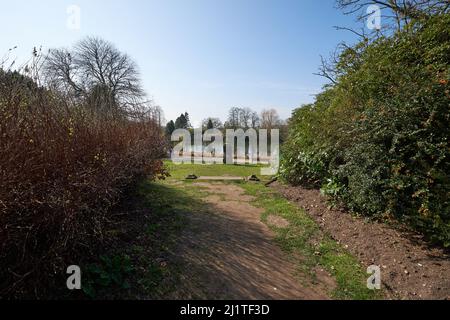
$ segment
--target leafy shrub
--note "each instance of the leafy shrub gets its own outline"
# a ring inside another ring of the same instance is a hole
[[[329,196],[336,198],[340,196],[342,193],[344,188],[338,181],[330,179],[327,179],[327,182],[323,185],[321,189],[321,193],[324,195]]]
[[[88,255],[105,237],[103,230],[110,209],[118,202],[126,187],[142,175],[155,177],[163,172],[160,158],[164,148],[161,130],[156,122],[148,118],[133,120],[125,118],[107,118],[89,111],[95,108],[83,102],[65,99],[56,92],[42,88],[31,79],[17,73],[0,71],[0,266],[3,271],[0,275],[0,297],[16,297],[43,296],[49,283],[58,281],[56,275],[65,275],[65,268],[81,257]]]
[[[290,182],[294,184],[299,184],[304,183],[313,185],[318,184],[328,177],[328,167],[331,160],[330,156],[332,153],[328,144],[318,142],[326,140],[327,132],[323,130],[325,126],[323,114],[328,106],[332,92],[327,91],[318,96],[316,103],[313,105],[308,105],[294,111],[293,117],[289,121],[289,138],[283,146],[283,154],[281,166],[281,174]]]
[[[428,236],[430,240],[450,246],[450,162],[449,129],[450,117],[450,16],[446,14],[408,25],[401,31],[389,37],[382,37],[370,43],[365,41],[344,51],[336,67],[339,75],[337,83],[320,96],[315,104],[296,110],[291,121],[290,138],[287,143],[282,166],[282,176],[291,183],[301,183],[313,179],[318,186],[324,184],[324,189],[334,188],[333,196],[339,198],[351,209],[366,215],[381,217],[392,216],[411,225]]]

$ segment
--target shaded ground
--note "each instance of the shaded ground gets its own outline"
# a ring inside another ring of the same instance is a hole
[[[274,235],[266,225],[260,221],[263,210],[256,207],[251,204],[253,197],[246,195],[240,186],[221,183],[215,183],[197,182],[189,187],[206,191],[204,199],[206,205],[201,211],[189,213],[186,217],[188,221],[186,229],[182,233],[178,241],[179,245],[172,256],[181,267],[181,278],[175,290],[164,298],[179,299],[328,299],[327,291],[333,286],[333,279],[325,273],[318,271],[317,276],[322,285],[309,286],[301,283],[296,275],[296,266],[289,260],[287,256],[273,241]]]
[[[331,209],[325,197],[322,196],[318,190],[310,190],[299,187],[290,187],[276,183],[272,187],[280,192],[287,198],[306,210],[311,217],[327,232],[337,241],[357,257],[364,265],[379,265],[382,270],[382,282],[388,298],[413,299],[450,299],[450,259],[449,254],[438,248],[431,248],[423,241],[421,236],[396,229],[387,225],[352,216],[343,210]]]
[[[133,197],[119,209],[108,233],[113,240],[91,262],[91,268],[84,265],[83,288],[87,283],[92,287],[85,291],[91,298],[110,299],[327,299],[382,299],[382,293],[366,289],[366,266],[361,265],[353,255],[322,231],[313,219],[274,190],[263,185],[270,177],[259,183],[243,181],[190,181],[183,179],[188,175],[223,177],[247,177],[258,172],[261,168],[253,166],[170,166],[172,177],[162,182],[143,181]]]

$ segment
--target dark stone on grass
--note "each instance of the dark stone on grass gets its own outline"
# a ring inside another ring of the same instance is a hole
[[[248,181],[259,182],[260,182],[260,179],[255,175],[253,175],[249,177],[248,180]]]

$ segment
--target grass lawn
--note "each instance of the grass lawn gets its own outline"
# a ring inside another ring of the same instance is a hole
[[[270,180],[271,177],[265,176],[261,176],[261,170],[264,166],[256,165],[227,165],[223,164],[211,165],[205,165],[187,164],[177,165],[169,161],[165,161],[165,164],[169,171],[171,175],[170,179],[176,179],[180,180],[185,179],[187,175],[193,174],[199,177],[202,176],[223,176],[248,177],[252,175],[256,175],[262,180]]]

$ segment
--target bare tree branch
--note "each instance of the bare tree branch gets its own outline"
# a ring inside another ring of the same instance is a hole
[[[88,37],[76,45],[72,50],[60,49],[51,50],[47,57],[44,70],[48,84],[58,90],[79,99],[87,100],[99,110],[110,113],[123,115],[146,105],[137,67],[133,61],[126,55],[117,50],[112,44],[101,39]]]

